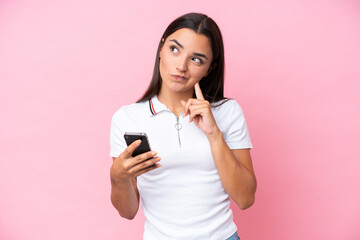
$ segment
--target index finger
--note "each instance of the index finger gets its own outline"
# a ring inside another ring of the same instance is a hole
[[[195,89],[195,94],[197,98],[197,99],[204,100],[205,100],[200,87],[199,82],[197,82],[194,87]]]

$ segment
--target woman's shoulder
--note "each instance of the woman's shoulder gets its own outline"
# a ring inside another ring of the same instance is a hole
[[[136,102],[138,103],[133,103],[125,105],[122,105],[119,109],[115,111],[114,116],[119,117],[128,115],[141,114],[146,112],[147,108],[147,103],[145,102]]]
[[[217,102],[211,104],[213,109],[213,110],[223,112],[239,111],[242,112],[242,109],[239,103],[235,100],[230,98],[226,98],[226,99],[221,100]]]

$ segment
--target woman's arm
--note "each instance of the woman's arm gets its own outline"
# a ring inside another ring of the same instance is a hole
[[[233,200],[235,201],[239,208],[243,210],[248,208],[255,202],[255,193],[257,185],[249,149],[242,149],[230,150],[220,131],[217,133],[208,137],[210,144],[213,157],[222,183],[226,191]]]
[[[160,167],[162,166],[158,163],[161,157],[154,157],[157,153],[152,151],[141,154],[132,158],[132,154],[136,148],[140,145],[141,141],[139,140],[129,145],[117,158],[113,158],[113,163],[110,170],[111,186],[111,201],[114,206],[122,217],[132,220],[136,216],[139,206],[139,193],[137,187],[137,182],[136,177],[142,174]]]
[[[195,89],[196,99],[192,98],[186,102],[182,101],[181,103],[184,108],[184,116],[189,115],[189,121],[192,122],[205,133],[209,141],[213,158],[223,185],[226,191],[232,199],[236,202],[240,209],[245,209],[249,207],[254,203],[256,187],[257,186],[249,149],[230,150],[220,131],[212,114],[210,103],[204,99],[202,92],[198,83],[195,83]]]
[[[111,177],[111,201],[113,205],[117,210],[121,216],[130,220],[136,216],[139,206],[139,193],[137,189],[137,182],[136,178],[133,178],[122,181],[117,181]],[[117,158],[113,158],[114,161]]]

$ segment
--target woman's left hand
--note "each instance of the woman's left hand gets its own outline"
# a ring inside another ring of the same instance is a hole
[[[181,100],[181,103],[184,108],[184,112],[183,117],[189,116],[189,122],[193,121],[195,125],[199,128],[209,137],[213,136],[220,132],[212,113],[210,103],[204,99],[202,92],[200,88],[199,83],[196,83],[194,87],[195,91],[196,99],[190,97],[187,102]]]

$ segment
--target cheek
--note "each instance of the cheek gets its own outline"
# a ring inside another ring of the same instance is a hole
[[[206,75],[208,68],[209,67],[204,67],[198,68],[200,67],[194,67],[192,73],[193,71],[192,76],[200,79]]]
[[[160,62],[160,71],[168,71],[172,69],[170,68],[174,65],[173,60],[171,57],[167,56],[165,55],[167,54],[163,54],[161,57]]]
[[[168,68],[166,63],[165,62],[163,58],[161,58],[160,61],[159,67],[160,75],[163,77],[161,78],[165,77],[163,75],[166,71],[167,73],[167,68]]]

